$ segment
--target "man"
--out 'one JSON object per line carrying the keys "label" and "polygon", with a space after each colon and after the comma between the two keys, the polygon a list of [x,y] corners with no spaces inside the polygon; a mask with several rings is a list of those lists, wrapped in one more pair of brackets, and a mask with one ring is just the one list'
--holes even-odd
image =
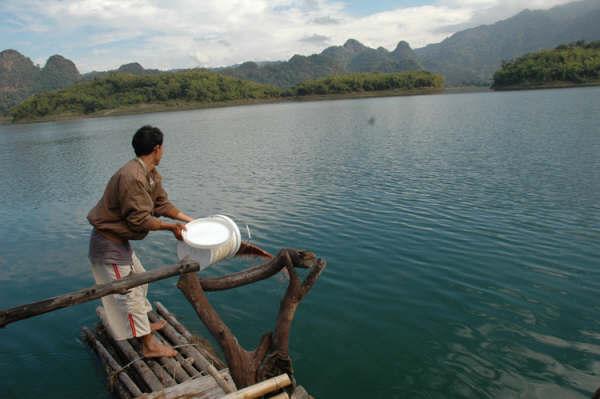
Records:
{"label": "man", "polygon": [[[125,277],[132,273],[140,273],[145,271],[130,245],[130,240],[142,240],[150,231],[163,230],[171,231],[177,240],[181,240],[185,225],[177,223],[165,223],[157,218],[163,216],[189,223],[193,219],[180,211],[170,202],[162,186],[161,177],[156,168],[159,164],[163,154],[163,134],[157,127],[143,126],[134,135],[132,143],[137,158],[128,162],[112,176],[98,204],[89,212],[87,219],[94,227],[90,238],[89,253],[93,274],[97,283],[105,283]],[[102,298],[109,325],[118,341],[134,337],[141,338],[144,357],[176,356],[176,350],[159,342],[152,332],[164,327],[165,323],[150,323],[147,314],[152,308],[147,299],[147,285],[132,288],[126,295],[115,294]]]}

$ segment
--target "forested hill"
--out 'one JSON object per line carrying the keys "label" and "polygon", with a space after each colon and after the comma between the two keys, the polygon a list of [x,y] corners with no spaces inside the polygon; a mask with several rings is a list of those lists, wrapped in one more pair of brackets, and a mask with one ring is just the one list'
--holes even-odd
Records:
{"label": "forested hill", "polygon": [[117,70],[102,72],[94,71],[81,75],[76,66],[72,61],[60,55],[54,55],[48,58],[45,65],[41,68],[33,63],[31,59],[12,49],[0,51],[0,115],[5,114],[12,107],[20,103],[28,97],[34,94],[68,87],[81,80],[91,80],[95,78],[106,77],[114,73],[126,73],[136,75],[149,75],[161,73],[154,69],[145,69],[138,63],[131,63],[120,66]]}
{"label": "forested hill", "polygon": [[497,89],[562,86],[567,85],[600,84],[600,41],[588,43],[582,41],[566,45],[562,45],[552,50],[545,50],[525,55],[513,61],[504,63],[501,69],[495,73],[493,88]]}
{"label": "forested hill", "polygon": [[400,90],[443,89],[444,85],[443,76],[425,71],[409,71],[407,72],[385,73],[360,73],[348,74],[305,81],[283,92],[283,96],[305,96],[358,93],[377,92]]}
{"label": "forested hill", "polygon": [[254,62],[247,62],[237,66],[215,69],[219,73],[281,87],[289,87],[307,80],[342,74],[360,72],[396,72],[422,69],[414,52],[406,42],[401,41],[392,52],[380,47],[376,49],[370,48],[353,39],[348,39],[344,45],[328,47],[319,54],[314,54],[309,56],[295,55],[287,61],[258,64]]}
{"label": "forested hill", "polygon": [[34,120],[54,115],[75,115],[90,114],[103,110],[115,109],[142,104],[163,103],[171,101],[212,103],[243,99],[261,99],[279,96],[279,90],[273,87],[221,75],[203,70],[192,70],[184,72],[142,76],[122,73],[117,73],[90,81],[84,81],[59,91],[40,93],[29,98],[11,110],[10,114],[16,122],[23,119]]}
{"label": "forested hill", "polygon": [[510,18],[495,23],[461,31],[454,34],[440,43],[428,45],[415,51],[424,69],[444,75],[449,85],[479,84],[489,85],[495,72],[501,65],[503,60],[510,60],[525,54],[543,49],[553,48],[561,44],[584,40],[589,41],[600,40],[600,0],[583,0],[545,10],[526,10]]}
{"label": "forested hill", "polygon": [[123,113],[169,109],[193,108],[218,104],[244,103],[256,101],[272,101],[312,95],[370,95],[374,92],[382,92],[386,95],[407,94],[422,92],[438,91],[443,88],[443,80],[441,76],[422,71],[394,73],[368,73],[344,75],[308,82],[288,89],[284,89],[222,75],[204,70],[191,70],[181,72],[142,76],[127,74],[115,74],[85,82],[80,82],[73,86],[62,90],[34,95],[10,111],[13,121],[34,121],[93,114],[97,115],[106,114],[109,110]]}
{"label": "forested hill", "polygon": [[28,58],[16,51],[9,49],[0,52],[0,116],[4,113],[11,107],[19,103],[29,96],[38,92],[63,88],[72,84],[80,79],[80,75],[74,63],[67,59],[59,55],[55,55],[49,58],[43,68],[38,67]]}

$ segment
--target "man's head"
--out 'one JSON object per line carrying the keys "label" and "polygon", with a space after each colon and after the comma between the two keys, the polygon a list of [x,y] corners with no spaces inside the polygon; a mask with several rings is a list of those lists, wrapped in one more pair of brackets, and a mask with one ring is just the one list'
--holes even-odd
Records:
{"label": "man's head", "polygon": [[153,155],[154,160],[156,165],[158,165],[162,156],[163,133],[156,127],[146,125],[137,130],[132,139],[132,143],[136,156],[141,157],[149,155]]}

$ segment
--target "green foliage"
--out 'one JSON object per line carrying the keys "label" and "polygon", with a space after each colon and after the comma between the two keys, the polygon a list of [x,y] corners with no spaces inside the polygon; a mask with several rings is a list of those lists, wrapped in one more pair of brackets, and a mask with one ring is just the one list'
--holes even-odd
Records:
{"label": "green foliage", "polygon": [[286,92],[285,95],[299,96],[337,94],[364,92],[392,90],[408,90],[415,89],[436,88],[441,89],[444,85],[443,76],[425,71],[414,71],[410,72],[386,73],[360,73],[340,75],[316,80],[307,81],[293,87]]}
{"label": "green foliage", "polygon": [[536,86],[558,82],[566,82],[576,84],[600,81],[600,41],[587,43],[579,41],[574,43],[562,45],[552,50],[543,50],[520,57],[513,61],[503,63],[502,68],[495,73],[493,87],[500,88],[511,86]]}
{"label": "green foliage", "polygon": [[192,70],[175,73],[164,73],[156,75],[137,76],[126,74],[116,73],[104,78],[79,83],[66,89],[38,94],[29,98],[10,111],[14,121],[35,119],[64,114],[90,114],[98,111],[142,104],[180,102],[210,103],[254,99],[266,99],[293,96],[339,94],[391,90],[405,90],[443,87],[443,77],[423,71],[392,73],[360,73],[335,76],[318,80],[307,81],[283,92],[278,88],[249,81],[245,81],[203,70]]}
{"label": "green foliage", "polygon": [[15,122],[24,119],[33,119],[68,113],[75,114],[88,114],[103,110],[148,103],[163,103],[175,100],[179,101],[208,103],[247,99],[261,99],[279,96],[279,90],[273,87],[224,76],[203,70],[191,70],[185,72],[140,76],[118,73],[112,74],[107,77],[79,83],[63,90],[38,94],[29,98],[19,105],[12,109],[10,113]]}

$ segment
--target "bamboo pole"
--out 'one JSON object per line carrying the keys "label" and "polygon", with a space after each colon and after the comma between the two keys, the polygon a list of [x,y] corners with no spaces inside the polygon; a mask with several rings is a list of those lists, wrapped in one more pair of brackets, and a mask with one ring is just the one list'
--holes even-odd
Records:
{"label": "bamboo pole", "polygon": [[[200,352],[193,346],[184,346],[177,349],[179,353],[176,357],[177,360],[191,377],[195,377],[201,374],[202,369],[194,359],[195,356]],[[190,343],[181,337],[175,336],[176,332],[173,327],[168,324],[158,332],[157,337],[162,338],[160,339],[171,346],[189,345]],[[154,311],[148,313],[149,321],[154,322],[161,320]],[[191,364],[186,360],[191,358]],[[196,362],[196,367],[192,366]],[[183,357],[185,355],[185,360]]]}
{"label": "bamboo pole", "polygon": [[[180,322],[178,320],[175,315],[168,310],[162,303],[157,301],[155,304],[158,314],[163,318],[171,325],[173,326],[177,333],[178,333],[190,343],[192,343],[194,339],[194,335]],[[196,349],[203,355],[210,360],[217,369],[221,369],[226,367],[222,360],[209,351],[209,350],[197,346],[193,347]]]}
{"label": "bamboo pole", "polygon": [[[232,381],[229,381],[223,378],[217,369],[197,350],[193,350],[193,345],[188,347],[184,347],[178,348],[187,355],[193,358],[198,367],[213,377],[221,388],[227,393],[235,391],[236,388]],[[174,328],[168,324],[160,331],[166,335],[177,345],[184,345],[190,343],[182,336],[177,334]],[[153,323],[159,320],[158,316],[153,312],[149,312],[149,318]]]}
{"label": "bamboo pole", "polygon": [[166,308],[161,302],[157,301],[154,303],[158,313],[170,324],[185,338],[190,342],[193,336],[185,326],[177,320],[177,318],[168,310]]}
{"label": "bamboo pole", "polygon": [[[87,327],[83,327],[82,329],[86,339],[92,348],[96,351],[103,362],[109,370],[113,373],[121,369],[121,367],[104,346]],[[142,395],[142,392],[125,371],[120,371],[118,374],[118,378],[122,385],[126,387],[130,394],[134,397]]]}
{"label": "bamboo pole", "polygon": [[103,324],[116,345],[119,349],[132,364],[143,380],[152,391],[158,391],[163,389],[163,386],[158,378],[149,367],[139,356],[130,343],[125,340],[116,340],[113,335],[107,321],[105,312],[102,307],[97,307],[97,313]]}
{"label": "bamboo pole", "polygon": [[119,398],[120,399],[132,399],[132,397],[130,393],[125,389],[121,383],[117,382],[116,382],[114,390]]}
{"label": "bamboo pole", "polygon": [[290,377],[287,374],[283,374],[276,377],[271,378],[250,386],[243,389],[226,395],[219,399],[253,399],[261,397],[266,394],[282,389],[292,384]]}
{"label": "bamboo pole", "polygon": [[4,310],[0,310],[0,328],[4,327],[10,323],[46,313],[59,309],[87,302],[108,295],[118,293],[123,294],[130,289],[151,282],[182,274],[199,271],[199,265],[194,262],[186,262],[175,265],[164,267],[150,271],[131,275],[127,277],[104,284],[97,284],[93,286],[69,293],[32,303],[19,306]]}
{"label": "bamboo pole", "polygon": [[[183,382],[187,380],[200,374],[200,372],[195,369],[190,365],[186,361],[179,352],[174,358],[163,357],[159,358],[159,361],[163,366],[175,379],[179,383]],[[158,331],[154,331],[154,336],[162,343],[169,346],[169,343],[162,337]],[[187,365],[189,367],[184,367]]]}
{"label": "bamboo pole", "polygon": [[[164,386],[168,387],[175,385],[181,381],[176,381],[174,369],[178,366],[178,369],[184,374],[185,378],[190,378],[188,376],[173,358],[167,357],[160,357],[156,358],[146,358],[146,362],[154,372]],[[128,341],[137,353],[139,357],[144,357],[141,341],[136,339],[129,339]],[[160,342],[160,338],[158,337],[156,332],[152,333]]]}
{"label": "bamboo pole", "polygon": [[[168,359],[174,361],[172,358],[166,357],[150,358],[146,358],[145,359],[141,341],[134,338],[132,338],[127,340],[136,353],[139,358],[144,358],[146,363],[152,370],[161,383],[166,387],[170,387],[177,384],[176,380],[171,375],[166,368],[160,367],[165,365],[164,359]],[[152,334],[156,336],[156,332]]]}
{"label": "bamboo pole", "polygon": [[[185,378],[182,382],[186,381],[193,378],[203,375],[203,373],[199,370],[193,366],[194,359],[190,357],[185,357],[181,354],[180,350],[178,354],[175,358],[176,362],[180,365],[189,377]],[[168,343],[167,339],[163,339],[163,342]]]}
{"label": "bamboo pole", "polygon": [[[214,378],[210,376],[203,376],[196,379],[190,380],[172,387],[167,388],[163,390],[145,394],[137,399],[177,399],[201,397],[204,398],[219,398],[223,396],[224,392],[215,382]],[[227,374],[228,370],[222,370],[220,373],[224,376]]]}
{"label": "bamboo pole", "polygon": [[159,380],[164,387],[168,387],[173,386],[178,384],[173,378],[156,360],[152,359],[146,359],[147,363]]}

